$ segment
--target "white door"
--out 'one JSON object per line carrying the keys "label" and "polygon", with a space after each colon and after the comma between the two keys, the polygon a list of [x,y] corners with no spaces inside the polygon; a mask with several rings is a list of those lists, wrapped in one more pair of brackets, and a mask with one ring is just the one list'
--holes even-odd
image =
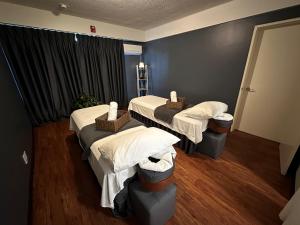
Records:
{"label": "white door", "polygon": [[283,143],[299,142],[300,112],[300,25],[289,26],[265,30],[263,34],[261,44],[254,67],[251,85],[249,86],[244,109],[238,129],[245,132],[271,140]]}

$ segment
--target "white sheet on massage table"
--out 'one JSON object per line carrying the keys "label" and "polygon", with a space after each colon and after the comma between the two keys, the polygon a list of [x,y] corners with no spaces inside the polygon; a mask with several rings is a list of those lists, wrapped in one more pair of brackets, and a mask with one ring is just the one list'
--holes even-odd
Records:
{"label": "white sheet on massage table", "polygon": [[199,120],[187,117],[183,115],[183,110],[174,116],[172,124],[169,124],[165,122],[158,120],[154,117],[154,110],[159,106],[166,104],[167,99],[165,98],[155,96],[151,95],[146,96],[134,98],[130,101],[128,109],[136,112],[143,116],[148,118],[166,127],[186,136],[190,140],[196,144],[202,141],[202,134],[207,128],[208,120]]}
{"label": "white sheet on massage table", "polygon": [[[102,188],[101,202],[101,206],[104,207],[114,208],[114,204],[113,201],[115,197],[124,187],[124,181],[134,175],[136,171],[135,167],[129,168],[116,173],[112,169],[110,163],[105,160],[101,158],[101,154],[98,149],[101,142],[105,141],[106,137],[100,140],[93,143],[91,147],[91,154],[88,160]],[[109,106],[107,105],[98,105],[100,106],[91,107],[74,111],[70,117],[70,130],[74,131],[78,134],[81,129],[85,126],[91,124],[95,122],[95,118],[108,112]],[[122,132],[132,132],[142,128],[142,126],[133,128]]]}

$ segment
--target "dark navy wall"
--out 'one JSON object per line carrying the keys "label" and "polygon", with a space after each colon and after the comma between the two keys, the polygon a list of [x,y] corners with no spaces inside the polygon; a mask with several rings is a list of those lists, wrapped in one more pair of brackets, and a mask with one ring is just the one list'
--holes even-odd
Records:
{"label": "dark navy wall", "polygon": [[[18,93],[2,51],[0,47],[0,101],[1,105],[0,116],[1,120],[0,139],[1,148],[0,149],[1,154],[0,171],[1,182],[0,189],[1,196],[0,211],[1,224],[10,225],[24,225],[28,224],[28,207],[30,192],[31,166],[32,150],[32,127],[20,97]],[[22,157],[23,151],[27,152],[29,160],[29,164],[27,165],[23,162]]]}
{"label": "dark navy wall", "polygon": [[140,56],[136,55],[125,55],[125,63],[126,75],[127,85],[128,99],[129,101],[133,98],[137,96],[137,90],[136,71],[136,66],[139,62],[140,58]]}
{"label": "dark navy wall", "polygon": [[300,17],[300,6],[289,8],[233,21],[201,29],[177,35],[156,40],[145,43],[144,48],[144,52],[145,62],[151,66],[152,82],[152,93],[159,96],[168,97],[171,90],[176,90],[180,96],[185,96],[192,103],[196,103],[208,100],[217,100],[225,102],[229,105],[229,111],[233,113],[239,90],[255,24],[256,25],[293,18]]}

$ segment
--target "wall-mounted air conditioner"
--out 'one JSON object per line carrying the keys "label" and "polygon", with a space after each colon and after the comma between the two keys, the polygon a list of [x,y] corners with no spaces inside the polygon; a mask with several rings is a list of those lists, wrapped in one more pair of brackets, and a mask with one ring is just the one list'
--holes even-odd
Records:
{"label": "wall-mounted air conditioner", "polygon": [[142,46],[140,45],[124,44],[124,51],[125,55],[141,55],[142,53]]}

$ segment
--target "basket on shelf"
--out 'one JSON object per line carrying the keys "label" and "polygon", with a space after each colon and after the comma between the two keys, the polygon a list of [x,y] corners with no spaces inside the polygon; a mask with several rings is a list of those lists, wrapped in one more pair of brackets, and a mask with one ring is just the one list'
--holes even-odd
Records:
{"label": "basket on shelf", "polygon": [[125,110],[118,110],[117,117],[117,119],[112,121],[108,121],[107,119],[108,117],[108,113],[104,114],[100,116],[95,119],[96,127],[98,129],[104,130],[107,131],[116,132],[121,128],[127,123],[129,122],[130,118],[129,112]]}
{"label": "basket on shelf", "polygon": [[177,97],[177,102],[171,102],[171,100],[169,99],[167,100],[166,105],[168,108],[173,109],[180,109],[180,110],[184,108],[185,104],[185,98],[183,97]]}

